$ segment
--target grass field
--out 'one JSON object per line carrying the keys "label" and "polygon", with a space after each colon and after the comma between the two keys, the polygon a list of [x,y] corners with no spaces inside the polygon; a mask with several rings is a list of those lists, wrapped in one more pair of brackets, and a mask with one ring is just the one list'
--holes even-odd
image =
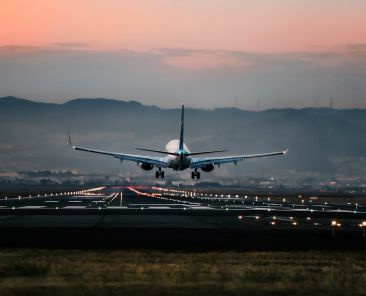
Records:
{"label": "grass field", "polygon": [[366,252],[322,252],[318,251],[300,252],[192,252],[188,253],[181,251],[161,252],[163,251],[93,250],[0,249],[0,295],[146,295],[261,295],[265,294],[278,295],[366,295]]}

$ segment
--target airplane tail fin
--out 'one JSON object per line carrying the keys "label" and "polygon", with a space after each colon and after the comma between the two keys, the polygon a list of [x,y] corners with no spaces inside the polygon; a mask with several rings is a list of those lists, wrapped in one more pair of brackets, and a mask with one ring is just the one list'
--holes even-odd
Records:
{"label": "airplane tail fin", "polygon": [[182,105],[181,114],[181,124],[180,135],[179,146],[179,150],[181,150],[182,151],[184,147],[184,105]]}

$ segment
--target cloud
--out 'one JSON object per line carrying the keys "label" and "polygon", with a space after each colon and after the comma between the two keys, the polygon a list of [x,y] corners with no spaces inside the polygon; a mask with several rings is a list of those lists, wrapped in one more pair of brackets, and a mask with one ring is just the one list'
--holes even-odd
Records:
{"label": "cloud", "polygon": [[327,102],[330,96],[334,97],[336,107],[366,107],[365,97],[366,87],[364,80],[366,73],[366,64],[365,45],[360,44],[319,51],[279,53],[255,53],[236,51],[168,48],[141,52],[124,50],[114,51],[95,51],[70,46],[50,47],[0,46],[0,96],[13,95],[37,100],[62,102],[75,97],[98,97],[119,98],[129,100],[134,99],[150,105],[159,105],[163,107],[175,107],[183,101],[189,106],[210,108],[236,105],[241,108],[255,109],[259,100],[262,108],[314,106],[316,100]]}
{"label": "cloud", "polygon": [[83,48],[87,46],[87,44],[85,43],[69,42],[64,42],[62,43],[55,43],[56,46],[67,48]]}
{"label": "cloud", "polygon": [[21,55],[38,53],[44,49],[45,48],[37,47],[26,46],[16,45],[9,45],[5,46],[0,46],[0,56],[4,57],[9,56],[13,56],[13,57]]}
{"label": "cloud", "polygon": [[241,67],[247,64],[241,60],[234,57],[222,55],[218,56],[214,54],[193,54],[189,56],[177,57],[169,57],[164,59],[164,62],[170,65],[186,69],[194,70],[209,69],[215,69],[225,67]]}
{"label": "cloud", "polygon": [[169,65],[189,70],[213,70],[223,68],[238,68],[245,67],[250,65],[250,63],[244,59],[236,56],[229,52],[219,51],[202,51],[192,50],[190,51],[177,51],[174,55],[170,54],[162,59],[163,62]]}

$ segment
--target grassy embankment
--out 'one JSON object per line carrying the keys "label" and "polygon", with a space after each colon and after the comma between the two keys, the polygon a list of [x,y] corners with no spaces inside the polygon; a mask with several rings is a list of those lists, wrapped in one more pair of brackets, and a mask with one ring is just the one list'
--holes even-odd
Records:
{"label": "grassy embankment", "polygon": [[259,295],[263,294],[312,295],[353,295],[366,293],[366,252],[320,252],[316,251],[300,252],[195,252],[188,253],[182,252],[106,250],[63,250],[1,249],[0,254],[0,295],[7,295],[103,295],[187,295]]}

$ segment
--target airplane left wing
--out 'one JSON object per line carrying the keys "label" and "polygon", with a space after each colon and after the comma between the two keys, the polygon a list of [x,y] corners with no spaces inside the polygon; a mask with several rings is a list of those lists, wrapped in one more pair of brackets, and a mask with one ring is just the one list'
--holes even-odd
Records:
{"label": "airplane left wing", "polygon": [[123,160],[134,162],[138,164],[144,163],[153,165],[159,167],[167,167],[167,163],[164,157],[154,157],[138,155],[128,154],[113,152],[106,151],[94,149],[75,146],[72,145],[71,139],[69,131],[68,132],[68,136],[69,144],[72,149],[87,152],[105,155],[108,155],[118,159]]}
{"label": "airplane left wing", "polygon": [[87,152],[95,153],[97,154],[108,155],[118,159],[123,160],[139,163],[145,163],[153,165],[159,167],[164,167],[164,169],[167,165],[167,162],[165,161],[163,157],[153,157],[138,155],[119,153],[93,149],[74,146],[71,147],[75,150],[77,150]]}
{"label": "airplane left wing", "polygon": [[217,165],[229,163],[233,163],[235,164],[240,161],[242,161],[246,159],[273,156],[286,154],[288,150],[283,151],[259,154],[244,155],[232,156],[217,157],[213,158],[208,157],[204,158],[193,158],[191,162],[191,168],[198,168],[203,167],[207,165]]}

